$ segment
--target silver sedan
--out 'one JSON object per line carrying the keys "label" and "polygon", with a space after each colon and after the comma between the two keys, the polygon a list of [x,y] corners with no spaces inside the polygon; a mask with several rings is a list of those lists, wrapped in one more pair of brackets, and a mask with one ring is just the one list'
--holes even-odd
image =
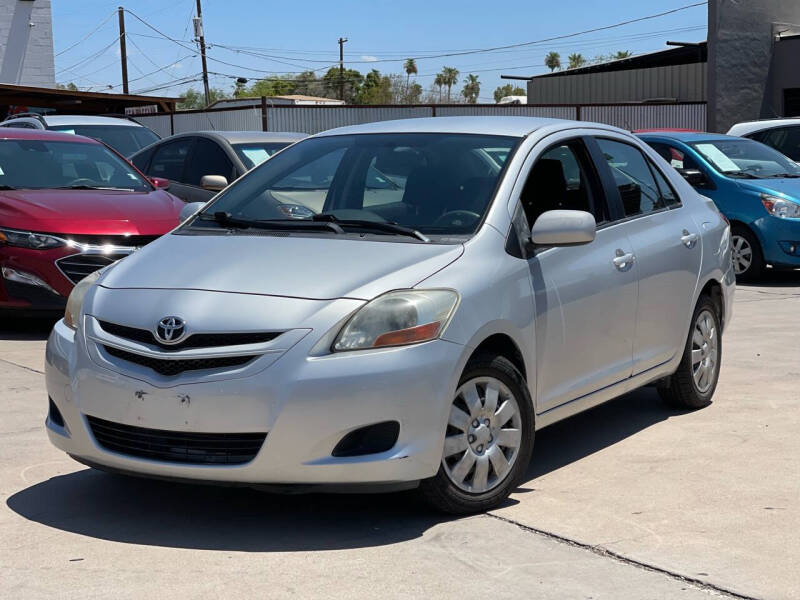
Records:
{"label": "silver sedan", "polygon": [[65,316],[54,328],[47,345],[48,433],[53,443],[79,461],[99,469],[155,477],[285,489],[418,489],[438,508],[459,514],[496,507],[521,481],[531,458],[535,431],[646,384],[656,385],[664,399],[680,407],[701,408],[710,402],[719,376],[723,330],[730,317],[734,288],[729,225],[709,200],[697,194],[661,157],[629,133],[604,125],[545,118],[427,118],[376,123],[330,131],[301,141],[250,172],[204,206],[187,206],[183,225],[133,255],[79,283],[70,298]]}

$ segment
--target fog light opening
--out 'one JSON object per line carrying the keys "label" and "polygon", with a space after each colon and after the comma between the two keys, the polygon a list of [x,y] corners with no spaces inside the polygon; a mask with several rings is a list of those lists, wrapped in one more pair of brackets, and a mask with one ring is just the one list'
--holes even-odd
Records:
{"label": "fog light opening", "polygon": [[381,453],[390,450],[396,443],[399,435],[400,425],[398,421],[387,421],[359,428],[347,434],[341,439],[332,452],[333,457],[350,457]]}
{"label": "fog light opening", "polygon": [[49,403],[48,418],[50,422],[59,427],[64,428],[65,424],[63,417],[59,410],[50,396],[48,399]]}

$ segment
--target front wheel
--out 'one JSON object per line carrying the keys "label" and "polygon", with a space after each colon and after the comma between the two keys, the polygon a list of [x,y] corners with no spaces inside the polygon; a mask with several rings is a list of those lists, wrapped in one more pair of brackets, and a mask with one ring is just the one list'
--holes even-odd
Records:
{"label": "front wheel", "polygon": [[756,281],[761,275],[764,268],[764,260],[762,254],[760,245],[755,235],[748,229],[741,226],[732,227],[731,248],[732,260],[736,277],[739,281]]}
{"label": "front wheel", "polygon": [[465,514],[484,511],[498,506],[519,483],[530,461],[534,437],[534,417],[532,403],[523,377],[510,361],[498,355],[483,355],[471,359],[466,366],[451,406],[440,467],[436,476],[421,483],[421,492],[432,505],[446,513]]}
{"label": "front wheel", "polygon": [[669,379],[667,387],[658,388],[660,395],[669,403],[679,407],[695,409],[709,405],[718,381],[722,350],[720,317],[716,306],[709,296],[701,296],[695,309],[692,319],[692,324],[681,361],[677,370]]}

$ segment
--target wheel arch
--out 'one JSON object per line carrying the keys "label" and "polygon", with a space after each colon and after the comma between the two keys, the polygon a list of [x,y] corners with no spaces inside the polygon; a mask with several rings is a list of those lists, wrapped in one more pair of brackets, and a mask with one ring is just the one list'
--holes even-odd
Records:
{"label": "wheel arch", "polygon": [[527,373],[527,369],[523,355],[517,343],[508,335],[504,333],[494,333],[482,340],[474,349],[470,354],[467,362],[474,357],[482,353],[493,353],[504,357],[510,361],[519,371],[526,382],[528,381]]}

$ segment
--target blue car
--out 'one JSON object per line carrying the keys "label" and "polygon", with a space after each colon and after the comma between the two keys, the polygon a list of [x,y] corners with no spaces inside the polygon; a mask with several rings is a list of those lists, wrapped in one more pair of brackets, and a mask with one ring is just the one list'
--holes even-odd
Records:
{"label": "blue car", "polygon": [[777,268],[800,268],[800,166],[772,148],[750,139],[708,133],[658,132],[640,134],[639,137],[652,147],[669,163],[701,194],[711,199],[732,224],[732,255],[737,278],[741,280],[754,280],[760,276],[767,265]]}

